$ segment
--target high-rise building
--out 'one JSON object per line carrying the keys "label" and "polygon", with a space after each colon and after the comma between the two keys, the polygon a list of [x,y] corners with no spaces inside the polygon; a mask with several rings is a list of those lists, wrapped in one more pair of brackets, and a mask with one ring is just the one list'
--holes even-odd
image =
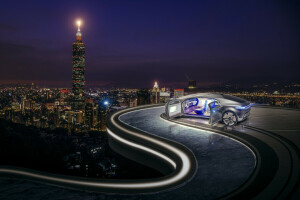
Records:
{"label": "high-rise building", "polygon": [[159,97],[159,103],[165,103],[170,100],[170,92],[160,92]]}
{"label": "high-rise building", "polygon": [[149,94],[148,89],[139,89],[141,90],[137,91],[137,105],[143,105],[150,104],[150,92]]}
{"label": "high-rise building", "polygon": [[32,81],[31,88],[30,87],[31,90],[35,89],[34,84]]}
{"label": "high-rise building", "polygon": [[159,102],[159,96],[160,92],[159,87],[156,81],[155,83],[151,93],[151,103],[154,104],[158,104]]}
{"label": "high-rise building", "polygon": [[189,80],[188,83],[188,89],[195,89],[196,87],[196,81],[194,80]]}
{"label": "high-rise building", "polygon": [[69,91],[65,89],[61,89],[63,90],[60,90],[59,99],[59,105],[64,105],[62,106],[66,105],[66,100],[68,97],[68,93]]}
{"label": "high-rise building", "polygon": [[84,95],[85,83],[85,75],[84,77],[85,71],[85,45],[82,41],[82,35],[80,31],[80,21],[77,22],[78,26],[78,30],[76,34],[76,42],[73,43],[72,50],[73,51],[72,62],[73,67],[72,70],[72,90],[73,94],[72,101],[72,110],[76,111],[77,110],[84,110],[85,106],[85,99]]}
{"label": "high-rise building", "polygon": [[133,98],[129,100],[129,107],[133,107],[137,106],[137,98]]}
{"label": "high-rise building", "polygon": [[94,105],[93,101],[88,99],[85,106],[85,124],[89,126],[90,129],[94,127]]}
{"label": "high-rise building", "polygon": [[189,80],[188,83],[188,87],[186,89],[186,93],[190,94],[195,93],[199,90],[197,88],[196,81],[194,80]]}
{"label": "high-rise building", "polygon": [[174,98],[178,98],[184,96],[184,89],[174,89]]}
{"label": "high-rise building", "polygon": [[106,130],[106,125],[107,115],[109,114],[110,110],[110,106],[111,104],[106,100],[102,101],[99,105],[98,103],[98,129],[104,131]]}

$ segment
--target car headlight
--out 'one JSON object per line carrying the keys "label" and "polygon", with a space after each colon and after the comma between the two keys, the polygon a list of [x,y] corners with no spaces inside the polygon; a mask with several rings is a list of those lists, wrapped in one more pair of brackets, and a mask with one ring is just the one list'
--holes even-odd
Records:
{"label": "car headlight", "polygon": [[175,106],[171,106],[169,109],[170,114],[171,113],[177,111],[177,107]]}
{"label": "car headlight", "polygon": [[251,106],[249,105],[245,106],[238,106],[234,108],[241,110],[246,109],[247,109]]}

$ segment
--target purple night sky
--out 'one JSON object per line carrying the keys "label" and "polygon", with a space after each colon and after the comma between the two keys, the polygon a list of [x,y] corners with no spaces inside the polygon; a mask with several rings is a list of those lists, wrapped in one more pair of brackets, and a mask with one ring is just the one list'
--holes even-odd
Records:
{"label": "purple night sky", "polygon": [[187,75],[203,86],[229,81],[243,83],[258,83],[264,81],[275,81],[300,80],[300,1],[273,1],[256,0],[216,1],[186,0],[182,1],[168,0],[137,0],[59,1],[55,0],[49,1],[15,1],[3,0],[1,4],[0,11],[1,15],[0,22],[0,84],[16,82],[25,83],[34,82],[42,86],[71,87],[72,61],[72,44],[75,40],[76,29],[75,20],[79,18],[83,20],[82,28],[83,40],[86,45],[86,77],[88,86],[112,86],[137,88],[144,87],[152,87],[154,80],[158,81],[160,86],[177,87],[186,86]]}

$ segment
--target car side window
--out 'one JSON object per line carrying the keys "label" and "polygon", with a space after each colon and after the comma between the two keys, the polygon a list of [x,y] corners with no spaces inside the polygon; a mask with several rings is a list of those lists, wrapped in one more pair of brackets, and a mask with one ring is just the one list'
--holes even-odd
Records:
{"label": "car side window", "polygon": [[220,105],[219,101],[215,99],[212,99],[211,106],[211,108],[215,108],[215,107]]}
{"label": "car side window", "polygon": [[220,104],[218,100],[215,100],[214,102],[216,106],[219,106]]}

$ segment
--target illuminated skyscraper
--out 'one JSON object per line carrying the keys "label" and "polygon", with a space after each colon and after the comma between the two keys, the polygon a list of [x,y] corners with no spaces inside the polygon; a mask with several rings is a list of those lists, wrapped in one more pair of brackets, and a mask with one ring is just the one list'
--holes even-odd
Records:
{"label": "illuminated skyscraper", "polygon": [[88,99],[85,106],[85,124],[89,126],[89,128],[93,128],[94,126],[94,105],[93,100]]}
{"label": "illuminated skyscraper", "polygon": [[155,83],[151,93],[151,103],[153,104],[157,104],[159,103],[160,93],[159,87],[156,81]]}
{"label": "illuminated skyscraper", "polygon": [[84,95],[85,83],[85,75],[84,77],[85,69],[85,45],[82,41],[82,35],[80,31],[80,27],[81,23],[80,21],[77,22],[78,28],[78,30],[76,34],[76,42],[73,43],[72,50],[73,51],[72,62],[73,67],[72,70],[72,91],[74,96],[72,98],[72,110],[76,111],[77,110],[83,110],[85,107],[85,99]]}
{"label": "illuminated skyscraper", "polygon": [[184,96],[184,89],[174,89],[174,98],[178,98]]}
{"label": "illuminated skyscraper", "polygon": [[188,84],[188,88],[191,89],[195,89],[196,87],[196,81],[194,80],[189,80]]}

